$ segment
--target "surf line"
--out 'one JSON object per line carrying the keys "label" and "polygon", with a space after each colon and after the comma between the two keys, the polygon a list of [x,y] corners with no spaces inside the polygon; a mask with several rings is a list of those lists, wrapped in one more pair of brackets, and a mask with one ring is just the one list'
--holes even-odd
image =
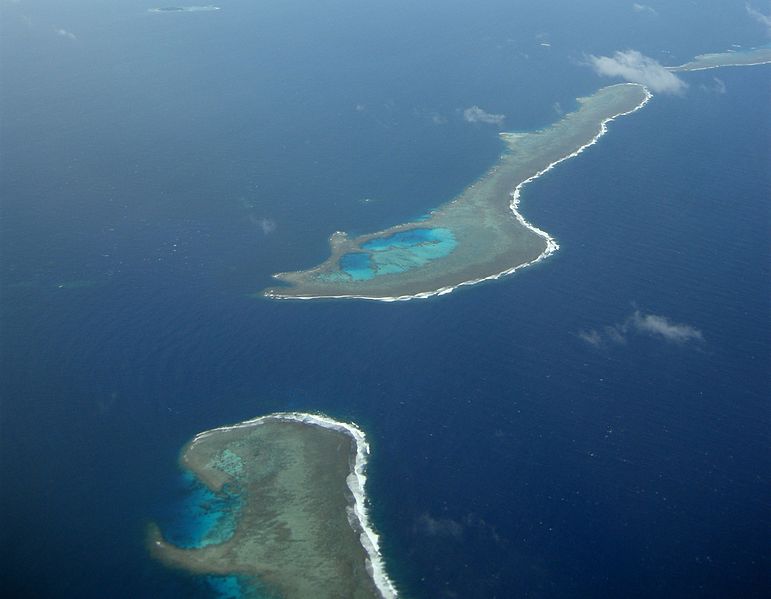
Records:
{"label": "surf line", "polygon": [[[331,299],[357,299],[386,302],[407,301],[415,299],[426,299],[436,296],[446,295],[461,287],[473,285],[487,281],[494,280],[513,274],[519,270],[545,260],[559,249],[559,245],[554,237],[526,220],[519,209],[521,194],[523,187],[548,172],[561,163],[572,158],[576,157],[595,144],[608,132],[608,124],[616,119],[636,112],[646,106],[654,96],[646,86],[641,86],[645,94],[643,100],[636,106],[630,110],[613,115],[601,121],[599,131],[591,140],[574,151],[554,161],[535,174],[519,183],[510,194],[511,198],[510,207],[516,219],[523,226],[546,240],[546,247],[542,253],[532,261],[523,263],[493,275],[462,282],[453,286],[443,287],[435,290],[400,296],[329,295],[317,296],[305,296],[283,295],[279,293],[273,293],[268,296],[272,299],[294,300]],[[634,83],[622,83],[618,86],[641,85]]]}
{"label": "surf line", "polygon": [[335,420],[323,414],[315,414],[299,412],[279,412],[244,421],[237,424],[219,427],[197,434],[191,442],[190,446],[213,434],[259,425],[269,420],[289,421],[312,425],[346,433],[355,441],[355,460],[350,474],[345,481],[353,498],[353,506],[349,513],[349,521],[355,530],[357,526],[361,530],[360,541],[368,556],[367,570],[383,599],[396,599],[398,594],[394,585],[386,573],[384,560],[379,545],[379,536],[370,523],[365,494],[366,476],[366,468],[370,451],[369,444],[363,431],[354,424]]}

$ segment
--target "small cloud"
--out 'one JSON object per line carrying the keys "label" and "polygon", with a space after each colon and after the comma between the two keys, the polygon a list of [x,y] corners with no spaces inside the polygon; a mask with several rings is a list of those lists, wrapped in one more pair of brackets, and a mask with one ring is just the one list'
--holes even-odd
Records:
{"label": "small cloud", "polygon": [[262,231],[266,235],[268,235],[276,230],[277,226],[275,221],[267,218],[263,218],[259,220],[259,225]]}
{"label": "small cloud", "polygon": [[416,107],[411,111],[414,117],[421,120],[427,120],[436,125],[445,125],[448,121],[446,116],[439,112],[434,110]]}
{"label": "small cloud", "polygon": [[493,124],[498,126],[502,125],[506,115],[500,114],[494,114],[486,111],[475,105],[469,108],[468,108],[463,111],[463,117],[466,122],[473,123],[478,123]]}
{"label": "small cloud", "polygon": [[627,343],[630,336],[646,336],[681,345],[691,342],[703,342],[704,338],[702,332],[687,324],[674,322],[665,316],[644,313],[639,310],[636,310],[622,322],[613,325],[591,330],[578,332],[578,337],[588,344],[594,347],[601,347],[609,345],[622,345]]}
{"label": "small cloud", "polygon": [[601,347],[609,344],[620,345],[626,344],[626,338],[627,328],[625,323],[603,327],[599,329],[587,331],[579,331],[578,336],[585,342],[595,347]]}
{"label": "small cloud", "polygon": [[690,325],[671,322],[668,318],[662,316],[651,314],[643,314],[637,309],[628,321],[631,325],[638,333],[652,336],[676,343],[686,343],[690,341],[703,341],[703,336],[701,332]]}
{"label": "small cloud", "polygon": [[710,86],[703,84],[699,87],[704,91],[710,92],[722,95],[726,94],[727,90],[726,86],[723,80],[717,77],[713,77],[713,84]]}
{"label": "small cloud", "polygon": [[465,536],[492,541],[499,545],[504,545],[506,541],[491,524],[475,513],[470,513],[458,519],[442,518],[436,518],[427,513],[422,513],[415,521],[414,532],[423,535],[437,538],[437,542],[446,542],[450,540],[461,540]]}
{"label": "small cloud", "polygon": [[679,95],[683,93],[688,85],[655,60],[642,54],[634,49],[621,52],[615,52],[612,57],[589,55],[588,64],[593,67],[596,73],[602,76],[613,77],[621,77],[627,81],[642,84],[656,92]]}
{"label": "small cloud", "polygon": [[564,111],[562,107],[561,106],[560,102],[556,101],[558,102],[554,102],[553,107],[554,112],[560,117],[564,115]]}
{"label": "small cloud", "polygon": [[613,343],[621,345],[626,343],[626,327],[625,323],[620,325],[610,326],[604,327],[604,334],[607,339]]}
{"label": "small cloud", "polygon": [[76,40],[78,39],[76,35],[69,31],[65,29],[61,28],[56,28],[55,31],[58,36],[64,37],[71,40]]}
{"label": "small cloud", "polygon": [[276,230],[277,226],[276,222],[272,219],[263,217],[258,219],[255,215],[250,215],[249,218],[253,224],[257,226],[266,236],[272,233]]}
{"label": "small cloud", "polygon": [[754,8],[750,2],[747,2],[745,5],[746,10],[749,15],[758,22],[766,27],[768,36],[771,36],[771,14],[767,15]]}
{"label": "small cloud", "polygon": [[434,518],[426,512],[417,519],[415,527],[417,531],[429,536],[444,536],[457,538],[461,536],[463,531],[463,525],[456,521],[451,519]]}
{"label": "small cloud", "polygon": [[635,12],[649,14],[654,16],[658,16],[658,12],[653,8],[647,5],[636,3],[632,3],[632,7]]}
{"label": "small cloud", "polygon": [[366,110],[366,106],[362,104],[356,104],[354,107],[355,111],[359,112],[363,112]]}
{"label": "small cloud", "polygon": [[580,331],[578,334],[579,337],[587,343],[593,346],[598,347],[604,344],[604,339],[600,332],[596,330],[591,330],[589,331]]}

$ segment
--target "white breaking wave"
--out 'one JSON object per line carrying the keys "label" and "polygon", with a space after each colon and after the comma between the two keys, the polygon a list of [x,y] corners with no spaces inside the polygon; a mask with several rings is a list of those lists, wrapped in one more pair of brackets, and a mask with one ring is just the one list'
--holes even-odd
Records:
{"label": "white breaking wave", "polygon": [[215,433],[249,427],[260,424],[268,420],[278,420],[299,422],[347,433],[354,439],[356,448],[354,467],[345,481],[354,499],[353,509],[349,513],[361,529],[360,542],[368,556],[367,569],[383,599],[396,599],[398,594],[385,569],[385,564],[379,546],[379,537],[369,522],[365,491],[366,479],[366,467],[369,455],[369,446],[364,432],[354,424],[337,421],[325,415],[296,412],[279,412],[249,420],[233,425],[220,427],[200,433],[193,438],[191,445]]}
{"label": "white breaking wave", "polygon": [[[532,261],[524,263],[490,276],[462,282],[456,285],[440,288],[435,290],[400,296],[385,296],[381,297],[353,295],[294,296],[275,293],[267,294],[273,299],[298,299],[302,300],[321,299],[360,299],[385,302],[406,301],[416,299],[422,299],[449,294],[457,288],[497,279],[512,274],[521,269],[537,263],[549,257],[559,249],[558,243],[551,235],[527,221],[519,210],[521,191],[523,187],[546,173],[562,162],[575,157],[597,142],[608,130],[607,124],[619,117],[631,114],[641,109],[654,97],[647,87],[642,86],[645,93],[644,99],[633,109],[608,117],[600,123],[600,130],[591,140],[571,153],[551,163],[546,167],[532,176],[519,183],[511,193],[511,200],[510,207],[516,219],[525,227],[546,240],[546,249]],[[622,83],[616,85],[641,85],[634,83]]]}

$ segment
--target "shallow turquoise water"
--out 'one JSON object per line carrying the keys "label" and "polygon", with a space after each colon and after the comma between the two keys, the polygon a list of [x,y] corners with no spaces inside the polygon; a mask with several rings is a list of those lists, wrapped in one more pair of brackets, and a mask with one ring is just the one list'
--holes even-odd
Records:
{"label": "shallow turquoise water", "polygon": [[[367,250],[378,251],[388,250],[394,248],[411,248],[420,247],[424,244],[451,244],[454,248],[455,242],[453,234],[449,229],[443,228],[422,228],[399,232],[387,237],[373,239],[363,244],[362,248]],[[450,248],[447,253],[452,250]]]}
{"label": "shallow turquoise water", "polygon": [[240,506],[240,498],[226,488],[224,494],[216,494],[200,483],[191,472],[185,471],[181,477],[181,485],[184,495],[168,518],[161,523],[164,536],[175,545],[186,548],[196,548],[227,541],[234,533]]}
{"label": "shallow turquoise water", "polygon": [[340,268],[354,280],[359,281],[372,279],[376,274],[372,267],[370,256],[365,253],[350,253],[342,256],[340,260]]}
{"label": "shallow turquoise water", "polygon": [[433,228],[431,229],[414,229],[397,233],[387,237],[373,239],[361,245],[362,249],[369,250],[370,254],[360,252],[345,254],[340,260],[340,269],[354,281],[370,280],[378,275],[401,273],[424,265],[430,261],[447,256],[456,248],[457,242],[451,231],[445,228]]}
{"label": "shallow turquoise water", "polygon": [[216,595],[217,599],[240,599],[243,595],[240,582],[237,576],[208,576],[207,581],[213,591]]}

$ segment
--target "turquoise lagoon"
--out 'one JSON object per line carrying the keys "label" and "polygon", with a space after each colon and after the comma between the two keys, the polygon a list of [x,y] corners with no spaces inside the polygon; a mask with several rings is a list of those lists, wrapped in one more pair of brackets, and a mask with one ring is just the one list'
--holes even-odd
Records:
{"label": "turquoise lagoon", "polygon": [[226,485],[220,493],[212,491],[198,480],[192,472],[185,470],[180,476],[178,486],[179,500],[162,523],[163,533],[168,540],[181,547],[193,549],[224,542],[233,536],[240,511],[241,503],[240,497]]}
{"label": "turquoise lagoon", "polygon": [[376,238],[360,245],[365,252],[350,252],[341,256],[339,262],[340,273],[330,273],[325,280],[329,281],[349,279],[355,281],[369,281],[377,276],[402,273],[426,265],[431,261],[449,255],[457,245],[455,237],[450,229],[442,228],[413,229],[392,234],[386,237]]}

